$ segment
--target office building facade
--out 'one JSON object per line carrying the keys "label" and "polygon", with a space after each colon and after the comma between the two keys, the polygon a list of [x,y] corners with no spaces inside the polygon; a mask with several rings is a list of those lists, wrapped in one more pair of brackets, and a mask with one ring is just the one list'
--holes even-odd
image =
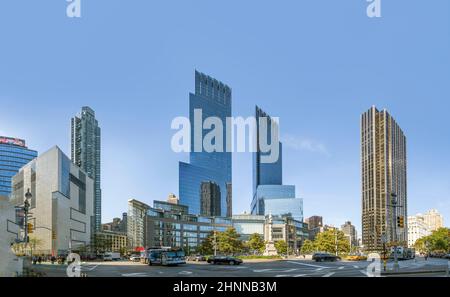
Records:
{"label": "office building facade", "polygon": [[341,226],[341,230],[348,239],[349,241],[350,247],[356,247],[358,246],[357,233],[355,226],[349,221],[346,222]]}
{"label": "office building facade", "polygon": [[307,223],[310,230],[324,226],[323,225],[323,220],[322,216],[312,216],[305,219],[305,223]]}
{"label": "office building facade", "polygon": [[94,211],[95,215],[93,225],[94,230],[99,231],[101,230],[101,130],[95,117],[95,112],[89,107],[84,106],[78,115],[71,119],[71,156],[72,162],[86,172],[88,176],[94,180],[95,188],[95,195],[93,203]]}
{"label": "office building facade", "polygon": [[304,242],[309,236],[308,232],[307,225],[301,221],[296,220],[290,216],[268,215],[265,222],[264,227],[264,238],[266,242],[270,242],[285,241],[289,249],[289,253],[299,254],[300,249]]}
{"label": "office building facade", "polygon": [[33,150],[28,149],[24,140],[15,138],[0,136],[0,196],[9,197],[12,191],[11,185],[12,177],[17,174],[21,168],[32,160],[37,157],[37,152]]}
{"label": "office building facade", "polygon": [[423,214],[423,218],[425,223],[430,231],[431,232],[439,229],[444,227],[444,220],[442,215],[435,209],[432,209]]}
{"label": "office building facade", "polygon": [[122,218],[113,218],[113,221],[108,223],[102,224],[102,231],[109,231],[123,233],[127,233],[127,214],[126,212],[122,214]]}
{"label": "office building facade", "polygon": [[30,235],[38,239],[42,243],[36,248],[35,253],[50,255],[65,254],[70,250],[74,252],[91,244],[91,222],[94,215],[93,207],[94,189],[94,181],[82,170],[71,162],[58,147],[54,147],[27,164],[13,177],[13,189],[11,200],[17,206],[23,205],[25,194],[29,189],[32,196],[30,203],[30,209],[31,217],[29,221],[33,226],[34,232]]}
{"label": "office building facade", "polygon": [[[362,242],[367,251],[383,251],[383,241],[390,242],[396,242],[402,245],[407,245],[407,173],[406,138],[403,132],[392,116],[385,110],[380,111],[374,106],[361,116],[361,155],[362,189]],[[404,228],[397,227],[397,217],[403,217],[405,224]],[[393,199],[396,203],[394,208]]]}
{"label": "office building facade", "polygon": [[263,215],[242,214],[240,215],[233,215],[232,220],[233,226],[238,234],[240,234],[242,240],[247,241],[253,233],[259,234],[264,239],[264,226],[267,218]]}
{"label": "office building facade", "polygon": [[222,143],[226,144],[226,137],[227,133],[225,124],[227,117],[231,117],[232,95],[231,88],[219,81],[211,77],[196,71],[195,74],[195,94],[190,93],[189,108],[189,114],[191,125],[191,142],[190,163],[179,162],[179,187],[180,203],[189,207],[192,214],[201,214],[201,186],[202,182],[214,182],[219,186],[221,195],[220,204],[220,212],[221,216],[226,216],[228,207],[227,198],[233,197],[226,192],[232,188],[227,185],[232,183],[232,165],[231,152],[227,152],[223,146],[223,152],[205,152],[202,145],[201,149],[195,147],[195,134],[200,132],[202,141],[207,133],[211,130],[196,128],[201,131],[195,132],[195,114],[201,112],[201,121],[200,125],[209,117],[215,117],[220,119],[224,123],[222,134],[223,136]]}
{"label": "office building facade", "polygon": [[127,227],[128,243],[128,250],[140,250],[145,248],[147,235],[146,228],[146,220],[147,212],[150,208],[150,206],[140,201],[131,198],[128,202]]}
{"label": "office building facade", "polygon": [[97,251],[102,252],[113,252],[118,253],[125,254],[127,250],[127,234],[122,232],[104,230],[99,232],[95,232],[95,241],[97,244]]}
{"label": "office building facade", "polygon": [[[231,218],[203,216],[190,214],[187,205],[181,212],[179,208],[173,208],[173,204],[158,201],[154,201],[153,207],[148,210],[146,227],[147,233],[147,247],[171,247],[182,248],[188,254],[195,253],[206,237],[214,231],[223,232],[228,228],[232,226]],[[167,208],[172,206],[172,209]]]}
{"label": "office building facade", "polygon": [[414,216],[408,216],[408,247],[413,248],[417,240],[418,240],[431,234],[431,231],[429,225],[425,222],[425,218],[422,214],[418,214]]}

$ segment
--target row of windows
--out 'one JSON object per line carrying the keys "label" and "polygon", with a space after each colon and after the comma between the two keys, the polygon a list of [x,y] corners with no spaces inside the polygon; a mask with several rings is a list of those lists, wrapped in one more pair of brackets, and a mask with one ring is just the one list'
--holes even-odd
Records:
{"label": "row of windows", "polygon": [[4,155],[0,154],[0,162],[6,161],[10,161],[26,164],[32,160],[29,156],[17,155],[18,154],[11,155],[13,156],[8,155]]}
{"label": "row of windows", "polygon": [[37,152],[23,148],[11,146],[4,145],[0,145],[0,155],[4,155],[15,156],[19,155],[28,156],[33,158],[37,157]]}
{"label": "row of windows", "polygon": [[8,181],[4,181],[0,179],[0,186],[3,186],[11,188],[11,184],[10,180],[8,183]]}

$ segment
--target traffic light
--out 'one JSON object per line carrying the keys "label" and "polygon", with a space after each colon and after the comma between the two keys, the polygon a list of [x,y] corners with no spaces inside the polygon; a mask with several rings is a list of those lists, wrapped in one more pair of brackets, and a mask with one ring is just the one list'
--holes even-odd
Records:
{"label": "traffic light", "polygon": [[30,234],[34,232],[33,229],[33,224],[32,223],[28,223],[27,226],[27,233]]}
{"label": "traffic light", "polygon": [[397,219],[397,226],[400,228],[404,228],[404,217],[402,216],[398,216]]}
{"label": "traffic light", "polygon": [[56,231],[52,231],[52,239],[55,240],[56,238]]}

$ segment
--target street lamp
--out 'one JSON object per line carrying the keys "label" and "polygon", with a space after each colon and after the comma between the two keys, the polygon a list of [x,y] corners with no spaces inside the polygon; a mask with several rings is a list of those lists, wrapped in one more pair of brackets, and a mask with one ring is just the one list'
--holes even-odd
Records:
{"label": "street lamp", "polygon": [[30,205],[31,207],[29,200],[31,200],[32,196],[30,189],[28,189],[25,195],[24,208],[23,206],[24,214],[24,226],[25,224],[24,233],[24,238],[25,244],[26,246],[29,241],[28,236],[28,216]]}

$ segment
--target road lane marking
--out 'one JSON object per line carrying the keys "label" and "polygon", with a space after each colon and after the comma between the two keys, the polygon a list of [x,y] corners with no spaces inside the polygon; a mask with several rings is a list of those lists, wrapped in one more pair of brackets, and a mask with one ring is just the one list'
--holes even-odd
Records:
{"label": "road lane marking", "polygon": [[274,276],[277,277],[303,277],[308,275],[305,274],[299,274],[293,275],[282,274]]}
{"label": "road lane marking", "polygon": [[272,269],[265,269],[253,270],[253,272],[258,272],[256,273],[265,272],[285,272],[283,273],[292,272],[297,270],[299,269],[276,269],[270,268]]}
{"label": "road lane marking", "polygon": [[127,277],[143,277],[147,276],[147,273],[128,273],[126,274],[122,274],[122,276]]}
{"label": "road lane marking", "polygon": [[342,266],[337,269],[341,270],[345,268],[345,267],[346,266]]}
{"label": "road lane marking", "polygon": [[87,265],[83,266],[82,264],[81,269],[83,271],[92,271],[98,267],[98,265],[93,265],[95,266],[89,265]]}
{"label": "road lane marking", "polygon": [[359,266],[356,265],[352,266],[356,269],[359,269]]}
{"label": "road lane marking", "polygon": [[190,271],[182,271],[177,274],[184,275],[189,275],[193,273]]}
{"label": "road lane marking", "polygon": [[322,277],[329,277],[335,274],[335,272],[331,272],[326,274]]}
{"label": "road lane marking", "polygon": [[325,268],[331,268],[329,267],[323,266],[311,264],[303,263],[292,261],[286,261],[293,264],[308,266],[311,267],[320,268],[324,269]]}
{"label": "road lane marking", "polygon": [[366,270],[360,270],[360,272],[366,276],[368,276],[368,274]]}

